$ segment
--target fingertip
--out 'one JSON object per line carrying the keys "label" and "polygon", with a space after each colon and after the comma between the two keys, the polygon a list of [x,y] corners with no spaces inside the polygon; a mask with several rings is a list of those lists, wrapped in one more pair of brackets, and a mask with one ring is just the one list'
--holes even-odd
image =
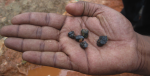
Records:
{"label": "fingertip", "polygon": [[19,18],[20,18],[20,14],[15,16],[11,19],[11,23],[15,25],[16,23],[17,25],[19,20],[20,22]]}
{"label": "fingertip", "polygon": [[17,31],[18,25],[10,25],[2,27],[0,31],[0,35],[8,37],[13,37],[17,36]]}
{"label": "fingertip", "polygon": [[3,26],[0,30],[0,35],[3,36]]}
{"label": "fingertip", "polygon": [[12,25],[13,24],[16,24],[15,20],[17,19],[15,19],[16,17],[15,15],[11,20]]}
{"label": "fingertip", "polygon": [[15,16],[11,19],[11,23],[15,25],[18,24],[28,23],[28,18],[29,20],[30,13],[23,13]]}
{"label": "fingertip", "polygon": [[22,56],[23,60],[36,64],[40,64],[41,53],[40,52],[30,51],[26,51],[24,52],[23,52]]}
{"label": "fingertip", "polygon": [[65,7],[67,8],[65,8],[68,13],[74,16],[81,16],[83,11],[83,5],[79,4],[79,2],[75,2],[77,3],[70,3]]}
{"label": "fingertip", "polygon": [[7,27],[9,26],[5,26],[0,29],[0,34],[1,36],[5,36],[6,33],[12,31]]}
{"label": "fingertip", "polygon": [[28,57],[27,59],[29,53],[31,52],[29,51],[25,51],[24,53],[23,51],[22,58],[23,60],[28,61]]}
{"label": "fingertip", "polygon": [[4,44],[7,48],[9,46],[8,41],[9,43],[9,38],[7,38],[4,40]]}
{"label": "fingertip", "polygon": [[18,51],[22,51],[21,46],[22,48],[22,39],[18,38],[14,38],[10,37],[6,39],[5,39],[4,43],[6,47],[7,47],[14,50]]}
{"label": "fingertip", "polygon": [[74,7],[74,3],[68,3],[70,4],[66,5],[66,10],[69,10]]}
{"label": "fingertip", "polygon": [[22,58],[22,59],[26,61],[31,62],[31,56],[32,52],[30,51],[25,51],[24,53],[23,51]]}

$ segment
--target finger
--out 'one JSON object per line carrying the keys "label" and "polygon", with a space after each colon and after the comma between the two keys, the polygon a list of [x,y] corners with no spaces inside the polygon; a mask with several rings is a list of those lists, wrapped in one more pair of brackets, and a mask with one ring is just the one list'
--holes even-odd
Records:
{"label": "finger", "polygon": [[0,31],[2,36],[13,37],[29,38],[40,39],[49,39],[58,40],[59,38],[59,30],[58,30],[54,28],[45,26],[46,27],[42,27],[31,25],[11,25],[9,26],[5,26],[0,30],[2,31]]}
{"label": "finger", "polygon": [[102,9],[103,5],[100,5],[96,4],[83,1],[78,1],[80,2],[72,3],[68,4],[66,7],[66,11],[72,15],[77,16],[83,16],[81,15],[86,16],[90,16],[90,17],[94,16],[94,17],[98,14],[104,11]]}
{"label": "finger", "polygon": [[42,13],[33,12],[29,13],[25,13],[18,15],[14,17],[13,16],[12,23],[13,24],[30,24],[42,26],[48,26],[53,27],[57,29],[61,29],[61,28],[63,25],[65,21],[66,17],[67,16],[52,13]]}
{"label": "finger", "polygon": [[58,42],[54,40],[44,40],[32,39],[28,39],[14,38],[7,38],[4,43],[5,43],[5,46],[12,49],[23,52],[23,51],[27,51],[31,50],[36,51],[54,51],[52,52],[60,51],[60,48],[58,47],[60,47]]}
{"label": "finger", "polygon": [[62,52],[41,52],[27,51],[28,52],[24,52],[23,55],[23,59],[29,62],[36,64],[44,65],[48,66],[61,68],[66,69],[71,69],[72,65],[71,64],[71,60],[70,62],[69,58],[66,56],[67,55]]}

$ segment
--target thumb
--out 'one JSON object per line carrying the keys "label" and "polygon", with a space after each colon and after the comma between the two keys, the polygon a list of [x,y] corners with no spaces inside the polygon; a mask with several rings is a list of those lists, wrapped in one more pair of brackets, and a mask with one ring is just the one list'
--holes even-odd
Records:
{"label": "thumb", "polygon": [[101,7],[103,7],[103,5],[100,5],[96,4],[83,1],[78,1],[80,2],[72,3],[71,3],[66,6],[66,11],[70,14],[74,16],[87,16],[91,17],[95,16],[100,13],[102,12]]}

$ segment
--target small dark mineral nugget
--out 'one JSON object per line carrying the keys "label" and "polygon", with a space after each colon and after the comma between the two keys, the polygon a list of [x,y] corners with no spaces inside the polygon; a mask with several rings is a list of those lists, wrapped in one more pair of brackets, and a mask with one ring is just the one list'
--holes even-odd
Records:
{"label": "small dark mineral nugget", "polygon": [[89,31],[86,29],[82,29],[81,31],[81,35],[85,38],[89,37],[88,36]]}
{"label": "small dark mineral nugget", "polygon": [[75,36],[74,31],[72,31],[68,33],[68,36],[73,39],[75,38]]}
{"label": "small dark mineral nugget", "polygon": [[88,47],[88,43],[85,41],[84,41],[80,43],[80,46],[84,49],[86,49]]}
{"label": "small dark mineral nugget", "polygon": [[79,35],[75,37],[76,41],[81,42],[84,40],[84,37],[80,35]]}
{"label": "small dark mineral nugget", "polygon": [[100,36],[97,42],[97,46],[102,46],[107,43],[108,39],[107,36]]}

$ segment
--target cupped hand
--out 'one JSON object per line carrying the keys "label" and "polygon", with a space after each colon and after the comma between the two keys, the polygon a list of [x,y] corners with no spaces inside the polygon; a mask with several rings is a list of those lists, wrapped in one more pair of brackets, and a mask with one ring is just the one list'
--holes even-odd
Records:
{"label": "cupped hand", "polygon": [[[60,15],[52,13],[40,13],[34,12],[30,13],[26,13],[15,16],[12,20],[13,25],[5,26],[2,28],[0,32],[2,36],[6,36],[8,37],[5,41],[5,45],[9,48],[19,51],[23,52],[23,59],[29,62],[37,64],[50,66],[60,68],[73,70],[88,74],[95,74],[99,75],[106,74],[116,74],[126,72],[133,72],[139,69],[140,63],[138,52],[136,51],[137,45],[136,33],[134,32],[130,22],[123,16],[118,12],[108,7],[101,5],[85,2],[79,2],[75,3],[71,3],[66,6],[66,11],[73,16],[68,16]],[[81,35],[81,29],[89,29],[89,37],[84,40],[88,43],[88,47],[85,49],[81,49],[79,42],[75,41],[75,40],[68,37],[68,33],[71,31],[75,31],[75,35]],[[96,43],[100,36],[108,36],[108,41],[103,47],[98,47]]]}

